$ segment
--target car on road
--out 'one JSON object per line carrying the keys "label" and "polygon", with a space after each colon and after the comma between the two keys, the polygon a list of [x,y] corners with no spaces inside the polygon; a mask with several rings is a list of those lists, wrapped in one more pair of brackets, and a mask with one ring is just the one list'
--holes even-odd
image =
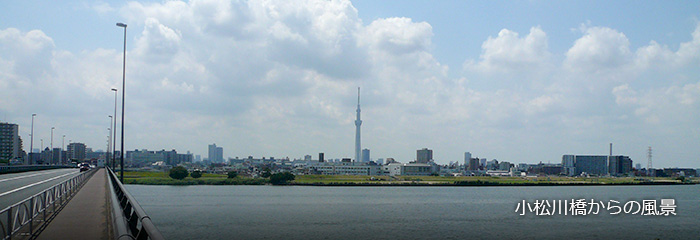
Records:
{"label": "car on road", "polygon": [[78,166],[80,170],[80,172],[87,171],[90,169],[90,165],[87,163],[81,163],[79,164],[78,165]]}

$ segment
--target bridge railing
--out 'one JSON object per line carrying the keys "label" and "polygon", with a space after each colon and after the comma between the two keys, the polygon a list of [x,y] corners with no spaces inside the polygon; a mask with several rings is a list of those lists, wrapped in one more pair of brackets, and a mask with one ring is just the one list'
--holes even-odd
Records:
{"label": "bridge railing", "polygon": [[55,185],[45,190],[0,211],[0,237],[3,239],[22,238],[33,238],[45,228],[47,224],[69,201],[96,171],[94,169],[82,173]]}
{"label": "bridge railing", "polygon": [[0,174],[21,172],[32,171],[45,170],[63,168],[74,168],[77,166],[73,165],[17,165],[13,166],[0,166]]}
{"label": "bridge railing", "polygon": [[107,168],[109,174],[110,188],[112,191],[112,204],[115,211],[113,211],[115,232],[118,239],[147,239],[160,240],[164,238],[158,229],[152,222],[150,218],[137,202],[125,188],[116,175],[111,169]]}

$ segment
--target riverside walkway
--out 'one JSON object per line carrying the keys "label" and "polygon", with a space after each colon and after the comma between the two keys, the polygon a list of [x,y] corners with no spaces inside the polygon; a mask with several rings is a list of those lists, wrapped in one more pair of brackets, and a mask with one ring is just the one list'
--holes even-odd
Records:
{"label": "riverside walkway", "polygon": [[100,168],[54,218],[39,235],[37,239],[113,239],[113,234],[111,226],[110,200],[109,182],[105,168]]}

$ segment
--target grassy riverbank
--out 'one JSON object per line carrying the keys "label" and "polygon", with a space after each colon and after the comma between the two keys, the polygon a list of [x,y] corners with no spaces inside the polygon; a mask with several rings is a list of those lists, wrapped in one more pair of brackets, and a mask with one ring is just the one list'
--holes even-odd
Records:
{"label": "grassy riverbank", "polygon": [[670,178],[634,178],[630,177],[626,178],[581,178],[550,176],[552,177],[493,177],[487,176],[471,177],[417,176],[398,176],[394,177],[386,176],[377,176],[373,177],[363,176],[336,176],[314,175],[303,175],[297,177],[293,184],[299,185],[330,186],[392,186],[396,185],[401,186],[502,186],[537,186],[560,185],[648,185],[671,184],[698,184],[697,180],[693,182],[689,181],[683,182]]}
{"label": "grassy riverbank", "polygon": [[[514,177],[454,177],[432,176],[372,176],[328,175],[298,175],[289,185],[332,186],[544,186],[567,185],[646,185],[669,184],[698,184],[698,179],[683,182],[670,178],[579,178],[554,176],[550,177],[536,177],[532,178]],[[176,180],[169,177],[167,172],[125,172],[124,181],[127,184],[158,185],[260,185],[269,184],[269,179],[243,177],[229,178],[225,175],[204,173],[201,178],[195,179],[188,177],[182,180]]]}
{"label": "grassy riverbank", "polygon": [[189,176],[182,180],[178,180],[170,178],[167,172],[153,172],[139,171],[137,172],[124,172],[124,183],[127,184],[156,185],[263,185],[269,182],[267,179],[258,179],[243,177],[229,178],[225,175],[204,173],[200,178],[195,179]]}

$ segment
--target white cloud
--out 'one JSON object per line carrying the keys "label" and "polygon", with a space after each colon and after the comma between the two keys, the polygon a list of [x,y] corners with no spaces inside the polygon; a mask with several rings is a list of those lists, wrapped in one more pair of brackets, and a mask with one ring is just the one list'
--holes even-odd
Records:
{"label": "white cloud", "polygon": [[605,73],[609,71],[618,71],[626,67],[632,61],[632,55],[629,48],[630,44],[626,36],[622,33],[616,30],[605,27],[591,27],[583,26],[581,30],[586,34],[584,36],[575,41],[574,45],[567,51],[564,66],[576,72],[595,73]]}
{"label": "white cloud", "polygon": [[164,25],[160,24],[158,20],[153,18],[147,18],[145,22],[145,27],[139,39],[137,39],[136,47],[134,50],[135,54],[140,55],[137,57],[146,58],[152,63],[168,63],[174,56],[179,51],[181,39],[181,33]]}
{"label": "white cloud", "polygon": [[384,51],[390,54],[399,56],[405,54],[423,51],[430,51],[431,39],[433,35],[431,26],[425,22],[415,23],[409,18],[388,18],[386,19],[377,19],[367,26],[363,35],[362,43],[369,46],[373,49],[379,51]]}
{"label": "white cloud", "polygon": [[34,81],[50,71],[50,62],[52,51],[55,46],[53,40],[40,30],[34,30],[24,33],[17,29],[13,28],[9,28],[4,30],[0,30],[0,57],[11,63],[13,69],[17,76],[25,80]]}
{"label": "white cloud", "polygon": [[652,40],[647,46],[637,49],[635,62],[638,68],[643,70],[650,69],[673,70],[687,66],[696,66],[696,65],[700,59],[700,24],[697,25],[692,35],[692,41],[681,43],[677,51],[673,52],[668,46],[663,45],[663,46]]}
{"label": "white cloud", "polygon": [[521,38],[518,33],[507,29],[502,29],[495,38],[489,37],[482,45],[482,51],[479,62],[467,61],[465,67],[471,70],[490,73],[515,72],[532,71],[540,71],[547,65],[551,55],[548,51],[548,43],[546,33],[539,27],[532,27],[528,35]]}

